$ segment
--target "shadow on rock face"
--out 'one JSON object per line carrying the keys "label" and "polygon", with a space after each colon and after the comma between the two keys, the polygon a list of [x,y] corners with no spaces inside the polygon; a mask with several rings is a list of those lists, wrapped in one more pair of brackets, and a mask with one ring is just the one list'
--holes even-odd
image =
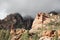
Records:
{"label": "shadow on rock face", "polygon": [[24,19],[25,29],[29,29],[27,30],[31,29],[32,23],[34,19],[30,16],[25,16]]}

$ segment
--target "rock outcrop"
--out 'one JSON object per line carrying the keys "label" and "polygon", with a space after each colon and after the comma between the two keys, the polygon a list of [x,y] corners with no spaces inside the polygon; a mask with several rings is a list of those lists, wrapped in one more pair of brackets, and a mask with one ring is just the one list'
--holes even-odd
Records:
{"label": "rock outcrop", "polygon": [[52,37],[45,36],[43,37],[42,37],[38,40],[52,40],[53,38]]}
{"label": "rock outcrop", "polygon": [[[59,18],[58,14],[54,12],[50,12],[49,14],[45,13],[38,13],[35,18],[32,25],[32,29],[28,32],[32,33],[39,33],[43,36],[50,36],[48,37],[52,36],[50,37],[55,36],[55,33],[54,28],[56,27],[59,20]],[[58,35],[60,35],[59,31],[57,29]],[[42,31],[42,35],[41,33]],[[55,13],[55,14],[54,15],[54,13]],[[52,14],[52,15],[51,16],[51,14]],[[38,35],[39,35],[40,34],[38,34]]]}
{"label": "rock outcrop", "polygon": [[1,20],[0,24],[0,28],[9,29],[11,29],[11,25],[13,24],[15,29],[16,27],[17,29],[17,27],[20,23],[22,26],[23,20],[22,16],[18,13],[15,13],[13,14],[8,15],[5,19]]}
{"label": "rock outcrop", "polygon": [[39,30],[37,29],[42,28],[42,25],[44,28],[46,23],[47,25],[50,21],[50,19],[48,15],[49,14],[43,13],[38,13],[36,16],[35,20],[33,21],[32,28],[30,31],[31,32],[34,30]]}
{"label": "rock outcrop", "polygon": [[[5,19],[2,20],[0,20],[0,29],[4,28],[3,29],[10,29],[10,34],[12,38],[11,38],[11,40],[20,40],[21,39],[21,35],[23,35],[24,36],[23,33],[25,33],[26,32],[29,37],[30,40],[34,39],[32,38],[35,35],[36,36],[36,33],[37,33],[37,36],[40,38],[39,40],[51,40],[53,36],[53,37],[56,36],[56,35],[60,37],[60,30],[54,29],[54,28],[58,28],[58,27],[60,28],[59,25],[60,25],[60,18],[56,12],[50,12],[49,14],[48,13],[43,13],[41,12],[41,13],[39,13],[36,15],[36,18],[34,19],[32,17],[29,16],[27,16],[23,18],[19,13],[11,14],[7,16]],[[28,32],[27,32],[28,29]],[[32,22],[34,22],[32,23]],[[58,26],[56,27],[56,26]],[[18,28],[20,28],[18,29]],[[55,14],[54,13],[55,13]],[[33,21],[34,20],[34,21]]]}
{"label": "rock outcrop", "polygon": [[[29,16],[25,17],[23,17],[18,13],[14,13],[7,16],[7,17],[2,20],[0,20],[0,29],[7,29],[16,28],[20,28],[29,29],[27,30],[31,29],[32,24],[33,20],[33,18]],[[10,26],[13,25],[13,27]]]}
{"label": "rock outcrop", "polygon": [[11,36],[11,40],[19,40],[21,36],[25,31],[25,29],[18,29],[16,30],[12,29],[10,33]]}

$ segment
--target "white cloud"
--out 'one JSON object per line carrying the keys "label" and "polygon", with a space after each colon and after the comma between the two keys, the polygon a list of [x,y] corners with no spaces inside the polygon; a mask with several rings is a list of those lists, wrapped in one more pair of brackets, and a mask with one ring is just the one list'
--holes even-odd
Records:
{"label": "white cloud", "polygon": [[0,19],[4,19],[8,14],[7,15],[8,4],[6,2],[2,2],[4,3],[1,3],[0,8]]}
{"label": "white cloud", "polygon": [[[7,13],[11,13],[11,12],[18,12],[21,13],[22,15],[27,15],[28,14],[28,15],[34,15],[39,12],[39,11],[48,12],[53,10],[60,10],[60,0],[6,0],[6,1],[2,0],[0,2],[3,2],[3,4],[0,3],[1,5],[0,6],[2,6],[2,7],[0,7],[0,8],[3,8],[3,10],[0,9],[2,11],[5,12],[6,15]],[[2,6],[3,4],[5,4],[5,6]],[[7,9],[5,11],[3,11],[4,9]],[[8,4],[7,6],[6,4]],[[6,4],[5,3],[6,3]],[[1,13],[1,12],[0,12]],[[3,14],[3,13],[2,13]]]}

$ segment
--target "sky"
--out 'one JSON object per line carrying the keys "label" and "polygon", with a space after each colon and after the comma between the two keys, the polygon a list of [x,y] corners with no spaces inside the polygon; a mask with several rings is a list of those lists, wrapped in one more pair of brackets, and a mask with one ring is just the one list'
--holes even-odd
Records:
{"label": "sky", "polygon": [[8,15],[12,13],[18,12],[19,13],[23,16],[29,15],[34,17],[38,12],[47,12],[60,10],[60,0],[0,0],[0,19],[3,19]]}

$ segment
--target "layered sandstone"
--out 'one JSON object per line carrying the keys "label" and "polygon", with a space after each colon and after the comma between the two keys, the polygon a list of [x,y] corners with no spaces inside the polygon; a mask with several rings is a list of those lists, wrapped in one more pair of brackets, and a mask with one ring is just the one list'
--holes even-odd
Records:
{"label": "layered sandstone", "polygon": [[46,13],[41,12],[37,14],[34,20],[32,25],[32,29],[40,29],[38,28],[46,27],[47,24],[51,22],[58,22],[59,21],[59,17],[57,13],[54,12]]}
{"label": "layered sandstone", "polygon": [[49,15],[45,13],[38,13],[36,16],[34,22],[33,20],[32,29],[29,31],[31,32],[35,30],[38,30],[40,28],[45,27],[45,24],[48,24],[50,21]]}

